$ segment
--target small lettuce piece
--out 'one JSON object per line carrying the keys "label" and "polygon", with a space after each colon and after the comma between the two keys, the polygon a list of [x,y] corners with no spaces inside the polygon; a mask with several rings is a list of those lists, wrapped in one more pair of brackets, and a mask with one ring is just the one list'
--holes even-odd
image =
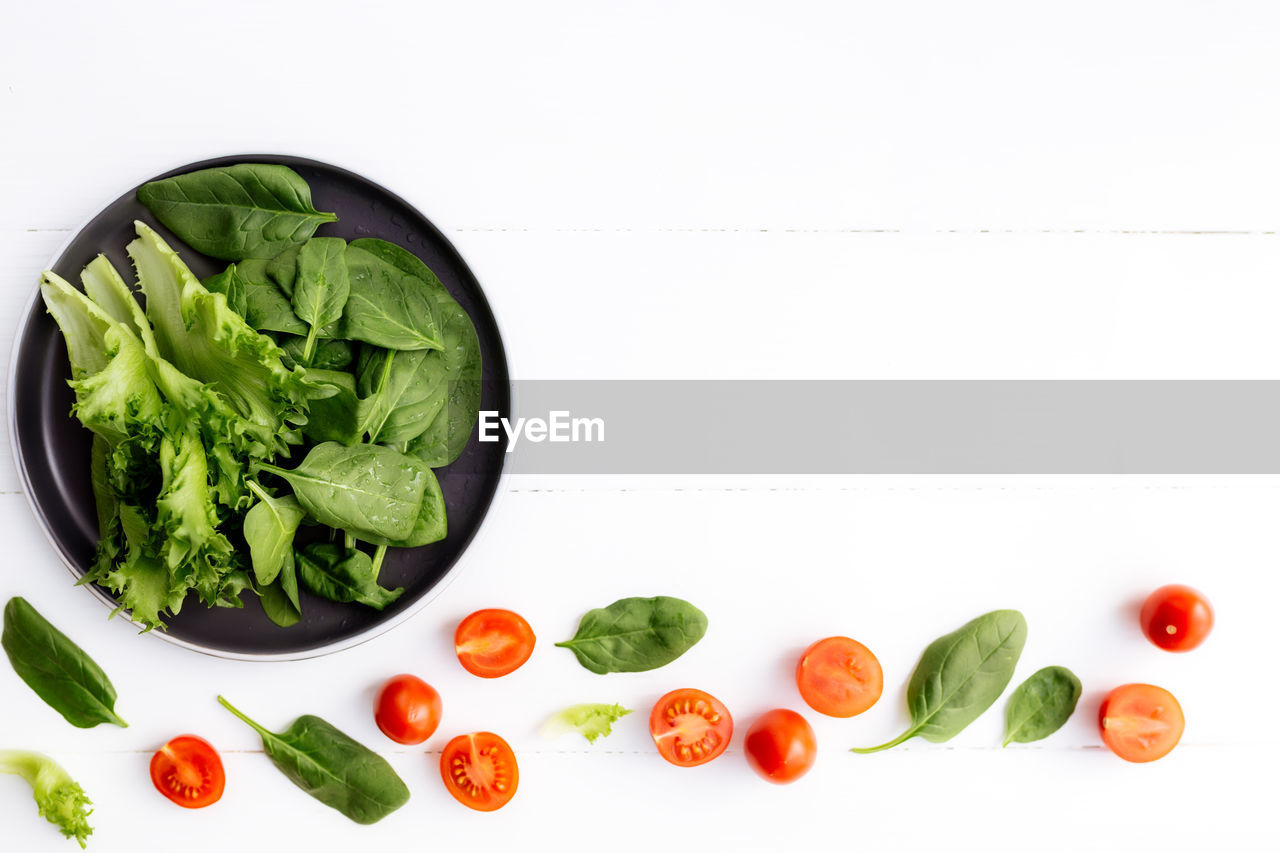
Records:
{"label": "small lettuce piece", "polygon": [[618,704],[589,704],[574,705],[564,709],[549,719],[543,729],[544,734],[549,737],[557,737],[571,731],[578,731],[590,744],[600,737],[606,737],[611,734],[613,723],[633,711]]}
{"label": "small lettuce piece", "polygon": [[20,750],[0,750],[0,773],[19,775],[31,785],[40,816],[56,826],[66,838],[74,838],[83,849],[86,839],[93,831],[87,819],[92,810],[87,808],[91,803],[83,789],[62,767],[47,756],[40,753]]}

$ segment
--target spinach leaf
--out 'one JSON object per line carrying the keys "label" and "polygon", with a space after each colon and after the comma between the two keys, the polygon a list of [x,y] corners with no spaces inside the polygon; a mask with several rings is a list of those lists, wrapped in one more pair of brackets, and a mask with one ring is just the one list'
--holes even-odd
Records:
{"label": "spinach leaf", "polygon": [[652,598],[624,598],[602,609],[591,610],[582,618],[577,632],[571,640],[555,643],[573,651],[582,666],[595,673],[647,671],[661,667],[677,659],[704,636],[707,626],[706,615],[688,602],[677,598],[660,596]]}
{"label": "spinach leaf", "polygon": [[361,433],[357,416],[360,403],[356,394],[356,379],[350,374],[342,371],[313,368],[307,368],[307,379],[335,388],[337,392],[325,398],[313,398],[309,404],[308,421],[301,429],[305,436],[316,442],[335,441],[348,445],[358,443]]}
{"label": "spinach leaf", "polygon": [[224,271],[206,279],[201,283],[211,292],[224,293],[230,308],[238,313],[254,330],[279,332],[297,335],[306,335],[307,325],[296,316],[289,301],[272,281],[266,278],[261,261],[248,260],[229,265]]}
{"label": "spinach leaf", "polygon": [[124,727],[128,726],[115,712],[116,690],[104,672],[92,658],[44,618],[22,597],[13,597],[4,607],[4,623],[0,641],[17,675],[44,701],[75,727],[90,728],[102,723],[110,723]]}
{"label": "spinach leaf", "polygon": [[438,354],[428,350],[402,351],[364,347],[362,351],[357,377],[357,390],[360,395],[359,432],[367,435],[370,442],[401,446],[424,432],[446,403],[445,361]]}
{"label": "spinach leaf", "polygon": [[321,223],[337,221],[336,214],[317,211],[312,204],[309,185],[295,172],[285,166],[262,164],[237,164],[197,171],[145,184],[136,191],[139,201],[184,242],[201,253],[217,258],[236,261],[248,258],[272,258],[291,246],[305,242]]}
{"label": "spinach leaf", "polygon": [[[312,357],[310,367],[325,370],[341,370],[349,366],[354,358],[353,347],[349,341],[342,339],[322,339],[317,342],[315,351]],[[301,364],[305,346],[305,331],[302,336],[291,335],[283,338],[280,342],[281,347],[289,358],[296,364]]]}
{"label": "spinach leaf", "polygon": [[360,824],[372,824],[389,815],[408,801],[410,795],[407,786],[384,759],[324,720],[311,715],[302,715],[285,731],[277,733],[270,732],[246,716],[219,695],[218,702],[257,732],[261,738],[265,752],[281,772],[302,790]]}
{"label": "spinach leaf", "polygon": [[443,351],[431,354],[444,362],[447,387],[446,403],[424,432],[410,441],[407,451],[432,468],[442,467],[455,461],[465,448],[477,421],[481,395],[482,361],[478,338],[470,318],[457,302],[447,296],[439,299],[444,342]]}
{"label": "spinach leaf", "polygon": [[427,482],[427,468],[417,460],[389,447],[364,444],[348,447],[336,442],[325,442],[315,446],[298,466],[291,470],[256,462],[256,467],[273,473],[289,482],[302,506],[315,519],[331,527],[349,531],[360,538],[380,537],[398,541],[410,534],[418,516]]}
{"label": "spinach leaf", "polygon": [[370,556],[356,548],[349,551],[335,544],[316,543],[307,546],[297,553],[297,563],[303,584],[314,594],[338,602],[356,602],[381,610],[398,599],[403,592],[403,588],[389,590],[378,585]]}
{"label": "spinach leaf", "polygon": [[[302,617],[298,600],[296,570],[292,552],[286,559],[286,564],[275,581],[259,591],[260,603],[265,614],[279,627],[288,628],[298,623]],[[292,583],[286,585],[286,578]]]}
{"label": "spinach leaf", "polygon": [[287,559],[292,557],[294,535],[306,514],[294,496],[279,498],[272,497],[257,483],[249,480],[246,485],[260,500],[246,512],[243,527],[244,537],[249,547],[253,571],[258,584],[264,586],[272,583],[280,573]]}
{"label": "spinach leaf", "polygon": [[1006,746],[1012,742],[1027,743],[1044,739],[1062,727],[1074,712],[1082,691],[1081,681],[1068,669],[1060,666],[1050,666],[1037,671],[1014,690],[1006,708],[1006,735],[1002,745]]}
{"label": "spinach leaf", "polygon": [[380,546],[409,547],[416,547],[443,540],[447,534],[447,521],[445,500],[437,478],[431,470],[426,469],[427,481],[420,512],[409,535],[399,540],[391,540],[375,537],[364,539],[372,544]]}
{"label": "spinach leaf", "polygon": [[441,287],[438,280],[423,264],[405,250],[393,247],[416,261],[420,271],[412,271],[388,261],[381,252],[369,252],[371,242],[380,244],[384,241],[356,240],[348,250],[351,291],[344,313],[344,328],[348,337],[391,349],[406,350],[441,349],[442,343],[437,316],[436,287]]}
{"label": "spinach leaf", "polygon": [[337,337],[337,324],[341,320],[350,290],[345,241],[339,238],[312,238],[300,248],[297,258],[297,274],[291,299],[294,313],[309,326],[301,363],[305,366],[310,366],[317,342],[321,337],[330,338]]}
{"label": "spinach leaf", "polygon": [[273,281],[288,298],[292,299],[297,270],[297,259],[301,244],[291,246],[267,262],[265,271],[269,279]]}
{"label": "spinach leaf", "polygon": [[912,724],[901,736],[876,747],[852,749],[858,753],[869,753],[893,747],[915,736],[937,743],[949,740],[986,711],[999,697],[1011,679],[1026,638],[1026,623],[1022,614],[1014,610],[1001,610],[988,613],[941,637],[927,647],[908,684],[907,698]]}

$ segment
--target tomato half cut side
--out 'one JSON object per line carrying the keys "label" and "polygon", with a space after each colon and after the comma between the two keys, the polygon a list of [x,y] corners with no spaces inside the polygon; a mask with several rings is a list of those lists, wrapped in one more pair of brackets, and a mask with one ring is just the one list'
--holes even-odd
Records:
{"label": "tomato half cut side", "polygon": [[221,799],[225,786],[225,773],[219,754],[206,740],[194,735],[183,735],[170,740],[154,754],[150,762],[150,778],[158,791],[177,805],[193,809],[210,805]]}
{"label": "tomato half cut side", "polygon": [[1161,587],[1150,594],[1144,602],[1140,616],[1141,626],[1148,639],[1159,648],[1173,652],[1187,652],[1201,645],[1212,629],[1214,622],[1213,611],[1207,599],[1195,589],[1184,585],[1174,584]]}
{"label": "tomato half cut side", "polygon": [[462,666],[469,672],[479,677],[494,678],[509,674],[525,663],[532,654],[536,639],[528,622],[513,611],[498,609],[485,609],[473,613],[462,620],[455,632],[455,651]]}
{"label": "tomato half cut side", "polygon": [[441,755],[441,773],[445,786],[453,797],[465,806],[480,811],[494,811],[506,805],[516,793],[519,779],[518,766],[514,752],[506,741],[497,735],[489,732],[477,732],[456,737],[449,741]]}
{"label": "tomato half cut side", "polygon": [[669,692],[658,700],[651,713],[649,725],[650,733],[661,756],[669,762],[678,766],[689,767],[705,764],[723,753],[731,740],[733,729],[732,717],[726,707],[716,698],[701,690],[685,688]]}
{"label": "tomato half cut side", "polygon": [[1138,763],[1153,761],[1165,756],[1177,745],[1183,732],[1185,723],[1182,709],[1173,695],[1165,689],[1152,685],[1135,683],[1116,687],[1102,702],[1099,713],[1099,725],[1103,741],[1113,753],[1125,760]]}
{"label": "tomato half cut side", "polygon": [[796,682],[803,699],[814,710],[829,716],[847,718],[863,713],[876,703],[883,691],[883,675],[881,665],[873,653],[863,645],[848,637],[834,636],[817,641],[804,651],[797,665]]}
{"label": "tomato half cut side", "polygon": [[381,689],[375,703],[375,721],[379,728],[387,737],[400,744],[413,745],[422,743],[434,733],[440,721],[442,713],[442,703],[439,693],[427,683],[411,674],[400,674],[388,680]]}

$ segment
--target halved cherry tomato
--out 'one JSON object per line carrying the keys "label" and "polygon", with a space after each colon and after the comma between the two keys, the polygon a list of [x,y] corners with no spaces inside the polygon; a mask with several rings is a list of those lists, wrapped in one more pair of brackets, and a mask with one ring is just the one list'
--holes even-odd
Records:
{"label": "halved cherry tomato", "polygon": [[716,698],[700,690],[686,688],[672,691],[660,698],[652,710],[649,723],[650,733],[662,757],[672,764],[688,767],[700,765],[710,761],[724,752],[730,741],[733,729],[733,721],[727,708]]}
{"label": "halved cherry tomato", "polygon": [[879,661],[871,651],[861,644],[847,637],[835,636],[816,641],[802,655],[796,669],[796,682],[802,697],[809,706],[820,713],[836,717],[852,717],[871,708],[883,693],[883,675]]}
{"label": "halved cherry tomato", "polygon": [[205,739],[192,735],[184,735],[172,739],[154,754],[150,762],[150,778],[158,791],[173,802],[185,808],[202,808],[218,801],[224,792],[225,776],[223,765],[217,752]]}
{"label": "halved cherry tomato", "polygon": [[744,744],[748,762],[754,770],[766,780],[778,784],[792,783],[811,770],[816,756],[816,739],[812,728],[801,715],[788,709],[775,709],[764,714],[753,723],[747,732]]}
{"label": "halved cherry tomato", "polygon": [[536,638],[527,621],[512,611],[500,609],[484,609],[471,614],[460,623],[455,633],[455,650],[462,666],[469,672],[480,677],[495,678],[511,673],[525,663],[532,654]]}
{"label": "halved cherry tomato", "polygon": [[1212,608],[1204,596],[1191,587],[1175,584],[1161,587],[1150,594],[1143,605],[1140,618],[1143,631],[1152,643],[1165,650],[1175,652],[1189,651],[1200,645],[1208,635],[1213,626],[1214,620]]}
{"label": "halved cherry tomato", "polygon": [[453,797],[466,806],[479,811],[494,811],[509,802],[517,790],[519,775],[515,754],[505,740],[495,734],[487,732],[478,732],[456,737],[449,741],[443,751],[440,764],[443,781]]}
{"label": "halved cherry tomato", "polygon": [[424,681],[411,674],[400,674],[387,681],[380,691],[375,704],[375,720],[379,728],[386,736],[400,744],[420,744],[434,733],[441,719],[442,709],[441,699],[437,691]]}
{"label": "halved cherry tomato", "polygon": [[1180,705],[1171,693],[1157,686],[1134,683],[1115,688],[1103,701],[1099,713],[1099,724],[1103,741],[1120,758],[1133,762],[1150,762],[1165,756],[1176,746],[1184,730],[1184,717]]}

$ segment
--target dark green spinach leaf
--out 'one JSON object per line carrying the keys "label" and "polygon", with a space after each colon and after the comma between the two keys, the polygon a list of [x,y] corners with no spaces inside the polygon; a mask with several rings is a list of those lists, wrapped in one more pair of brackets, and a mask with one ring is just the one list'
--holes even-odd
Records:
{"label": "dark green spinach leaf", "polygon": [[899,737],[876,747],[852,749],[858,753],[871,753],[892,747],[918,735],[934,743],[945,742],[956,735],[988,709],[999,697],[1011,679],[1026,639],[1026,623],[1022,614],[1014,610],[999,610],[976,618],[955,631],[939,638],[926,648],[908,684],[907,701],[913,724]]}
{"label": "dark green spinach leaf", "polygon": [[248,258],[272,259],[290,246],[302,244],[310,238],[320,224],[336,221],[336,215],[317,211],[312,204],[309,185],[296,173],[285,166],[264,164],[238,164],[196,171],[145,184],[137,192],[138,200],[184,242],[198,251],[215,258],[237,261]]}
{"label": "dark green spinach leaf", "polygon": [[314,594],[338,602],[357,602],[381,610],[398,599],[403,592],[403,588],[390,590],[378,585],[370,556],[357,549],[347,550],[335,544],[325,543],[314,543],[297,552],[296,561],[303,584]]}
{"label": "dark green spinach leaf", "polygon": [[244,537],[249,547],[253,570],[257,583],[262,586],[270,584],[276,579],[288,558],[292,557],[294,536],[306,514],[294,496],[273,497],[254,481],[249,480],[246,485],[260,500],[246,512],[243,527]]}
{"label": "dark green spinach leaf", "polygon": [[443,540],[447,535],[447,522],[445,500],[437,478],[431,470],[427,469],[428,480],[424,493],[421,509],[410,534],[403,539],[394,541],[376,537],[366,539],[369,543],[380,546],[416,547]]}
{"label": "dark green spinach leaf", "polygon": [[350,291],[345,241],[339,238],[312,238],[300,248],[297,258],[297,274],[291,299],[294,312],[309,328],[301,362],[305,366],[310,366],[318,339],[338,337],[337,331]]}
{"label": "dark green spinach leaf", "polygon": [[420,461],[389,447],[364,444],[348,447],[336,442],[324,442],[314,447],[297,467],[291,470],[259,463],[258,467],[275,474],[289,482],[302,506],[318,521],[336,529],[349,531],[360,538],[381,537],[392,540],[402,539],[410,534],[418,517],[427,480],[427,469]]}
{"label": "dark green spinach leaf", "polygon": [[324,720],[312,715],[301,716],[285,731],[277,733],[270,732],[242,713],[219,695],[220,703],[259,734],[266,754],[283,774],[308,794],[360,824],[373,824],[407,803],[410,795],[407,786],[384,759]]}
{"label": "dark green spinach leaf", "polygon": [[444,342],[443,351],[432,354],[432,358],[442,360],[445,367],[446,403],[425,430],[410,442],[407,451],[432,468],[444,467],[455,461],[465,448],[477,421],[481,396],[482,362],[479,341],[470,318],[457,302],[448,297],[441,297],[439,303]]}
{"label": "dark green spinach leaf", "polygon": [[[350,365],[355,358],[351,342],[343,339],[322,339],[317,342],[310,367],[325,370],[342,370]],[[306,341],[305,332],[303,336],[290,335],[281,337],[280,345],[286,355],[296,364],[301,364]]]}
{"label": "dark green spinach leaf", "polygon": [[103,723],[128,726],[115,712],[116,690],[104,672],[92,658],[44,618],[22,597],[14,597],[5,605],[3,630],[0,641],[16,673],[38,696],[74,726],[87,729]]}
{"label": "dark green spinach leaf", "polygon": [[1037,671],[1014,690],[1006,707],[1004,747],[1012,742],[1027,743],[1044,739],[1062,727],[1072,715],[1082,693],[1081,681],[1068,669],[1060,666],[1050,666]]}
{"label": "dark green spinach leaf", "polygon": [[267,262],[265,270],[269,279],[276,283],[285,296],[291,299],[293,294],[297,271],[297,259],[301,244],[291,246]]}
{"label": "dark green spinach leaf", "polygon": [[367,435],[370,442],[401,446],[423,433],[446,404],[447,387],[445,364],[439,353],[425,350],[402,351],[365,347],[362,351],[357,378],[357,391],[360,395],[359,432]]}
{"label": "dark green spinach leaf", "polygon": [[360,402],[357,397],[355,377],[343,371],[321,369],[314,367],[306,369],[308,380],[327,385],[337,390],[335,394],[322,398],[311,399],[307,422],[302,428],[303,435],[316,442],[335,441],[351,445],[359,442],[361,433],[358,420]]}
{"label": "dark green spinach leaf", "polygon": [[412,272],[387,261],[382,254],[369,251],[370,240],[356,240],[348,250],[351,290],[344,314],[344,329],[348,337],[390,349],[405,350],[441,349],[442,343],[437,316],[437,299],[435,288],[440,283],[422,263],[399,247],[393,247],[413,259],[432,281],[425,280],[421,272]]}
{"label": "dark green spinach leaf", "polygon": [[617,601],[605,608],[592,610],[585,614],[574,637],[555,645],[572,650],[582,666],[595,673],[647,671],[661,667],[677,659],[702,638],[707,628],[707,616],[689,602],[676,598],[660,596],[652,598],[627,598]]}

